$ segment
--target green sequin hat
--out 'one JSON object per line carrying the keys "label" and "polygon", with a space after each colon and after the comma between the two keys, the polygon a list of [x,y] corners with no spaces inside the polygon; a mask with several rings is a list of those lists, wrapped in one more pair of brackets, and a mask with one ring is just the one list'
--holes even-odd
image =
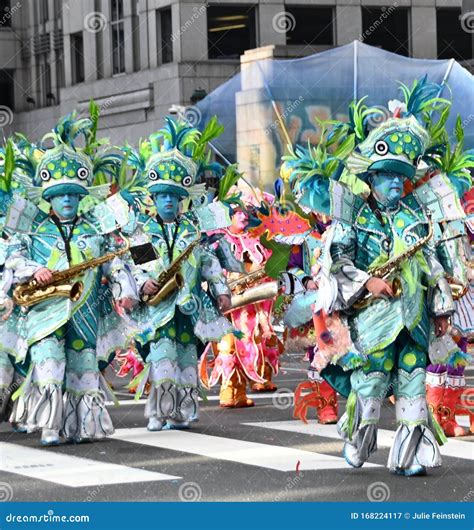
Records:
{"label": "green sequin hat", "polygon": [[[50,133],[45,134],[39,144],[32,144],[22,135],[18,135],[18,155],[15,161],[16,166],[31,180],[25,188],[27,198],[38,204],[42,199],[49,200],[56,195],[75,194],[82,196],[91,195],[92,199],[104,199],[110,192],[110,182],[117,178],[124,160],[123,154],[108,152],[108,140],[96,138],[99,115],[99,109],[96,103],[91,100],[89,108],[90,117],[78,118],[76,112],[62,118]],[[83,138],[82,146],[77,145],[79,137]],[[52,141],[53,145],[47,145]]]}
{"label": "green sequin hat", "polygon": [[197,164],[189,157],[184,154],[177,148],[155,154],[149,160],[145,168],[145,175],[147,179],[147,187],[150,193],[155,193],[166,192],[173,193],[182,198],[188,197],[190,191],[195,184],[198,170]]}
{"label": "green sequin hat", "polygon": [[[385,171],[402,175],[410,179],[415,176],[417,165],[429,142],[429,133],[425,130],[413,115],[407,118],[391,118],[370,132],[366,140],[358,146],[360,154],[370,160],[364,171],[371,172]],[[351,166],[351,159],[348,159],[348,166]]]}
{"label": "green sequin hat", "polygon": [[[415,80],[411,88],[401,83],[400,87],[404,97],[404,101],[392,100],[388,103],[388,110],[392,110],[392,116],[365,135],[371,113],[374,109],[360,107],[360,104],[353,105],[359,128],[355,130],[358,139],[356,148],[347,159],[346,164],[349,171],[365,181],[371,173],[381,171],[402,175],[414,182],[418,179],[417,170],[420,162],[429,156],[439,148],[436,144],[439,139],[433,133],[440,130],[440,125],[447,114],[451,105],[450,100],[439,97],[443,89],[442,85],[428,82],[426,76],[419,80]],[[379,114],[381,109],[375,109]],[[436,121],[439,114],[439,122]]]}
{"label": "green sequin hat", "polygon": [[47,200],[57,195],[70,194],[88,195],[93,173],[93,167],[88,157],[79,152],[75,151],[63,144],[51,150],[46,152],[37,168],[34,183],[37,186],[41,186],[42,190],[42,197]]}
{"label": "green sequin hat", "polygon": [[204,176],[206,172],[213,173],[219,178],[224,174],[223,166],[211,160],[212,156],[209,146],[210,141],[220,135],[224,129],[215,116],[210,119],[201,131],[191,126],[181,118],[173,116],[165,116],[166,125],[148,138],[140,142],[137,149],[127,145],[123,148],[127,164],[135,170],[135,182],[151,194],[160,193],[171,193],[176,195],[181,199],[190,198],[194,205],[201,204],[206,200],[207,194]]}

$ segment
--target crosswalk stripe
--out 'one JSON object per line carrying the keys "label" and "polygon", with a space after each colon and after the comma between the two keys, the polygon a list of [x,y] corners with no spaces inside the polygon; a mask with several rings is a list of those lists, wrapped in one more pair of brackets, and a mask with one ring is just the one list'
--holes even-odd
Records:
{"label": "crosswalk stripe", "polygon": [[20,446],[12,443],[0,442],[0,471],[18,474],[31,478],[39,479],[70,487],[78,487],[125,483],[161,481],[180,479],[180,477],[139,469],[122,465],[96,461],[86,458],[71,456],[56,452],[46,450]]}
{"label": "crosswalk stripe", "polygon": [[[118,405],[123,406],[127,406],[142,405],[146,403],[146,398],[141,398],[136,400],[132,397],[128,399],[118,400]],[[275,394],[251,394],[246,395],[253,400],[261,401],[266,400],[272,400],[274,395]],[[198,399],[205,407],[206,401],[211,402],[217,401],[220,399],[219,396],[207,396],[205,401],[201,398]],[[294,394],[293,392],[278,392],[278,399],[293,398]],[[115,392],[115,396],[128,396],[129,394],[122,392]],[[106,404],[108,406],[113,406],[115,403],[111,401],[107,401]]]}
{"label": "crosswalk stripe", "polygon": [[215,436],[186,431],[172,431],[150,432],[143,428],[135,428],[131,429],[118,429],[113,436],[113,438],[128,442],[177,451],[223,460],[281,471],[295,471],[299,462],[298,468],[302,470],[316,470],[346,468],[347,464],[342,458],[298,449],[239,440],[225,437]]}
{"label": "crosswalk stripe", "polygon": [[[341,439],[337,432],[336,425],[321,425],[314,420],[306,424],[298,420],[294,421],[290,420],[288,421],[262,422],[256,422],[244,423],[244,425],[269,429],[273,429],[288,432],[293,432],[324,437],[334,439]],[[450,438],[446,444],[440,447],[441,454],[445,456],[470,460],[474,460],[474,444],[468,441],[455,440]],[[394,439],[395,431],[383,429],[378,429],[377,445],[380,447],[390,448]]]}

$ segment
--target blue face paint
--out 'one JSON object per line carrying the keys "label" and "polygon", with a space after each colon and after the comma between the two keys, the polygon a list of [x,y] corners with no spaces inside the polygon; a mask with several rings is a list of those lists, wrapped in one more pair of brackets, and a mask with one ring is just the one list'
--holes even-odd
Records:
{"label": "blue face paint", "polygon": [[391,173],[385,173],[377,172],[372,178],[371,185],[375,198],[382,204],[386,206],[393,207],[397,205],[401,198],[403,193],[403,181],[404,177]]}
{"label": "blue face paint", "polygon": [[59,219],[64,220],[73,220],[77,216],[78,208],[81,196],[77,194],[67,194],[63,195],[59,195],[52,197],[50,201],[53,211]]}
{"label": "blue face paint", "polygon": [[171,222],[175,220],[178,214],[179,202],[180,199],[178,195],[167,192],[162,193],[155,193],[153,196],[154,203],[156,207],[158,214],[164,222]]}

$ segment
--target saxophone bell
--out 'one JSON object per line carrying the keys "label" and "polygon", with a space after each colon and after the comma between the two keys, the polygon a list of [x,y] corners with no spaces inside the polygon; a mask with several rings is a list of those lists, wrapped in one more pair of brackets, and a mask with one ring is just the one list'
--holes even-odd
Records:
{"label": "saxophone bell", "polygon": [[35,280],[27,284],[17,286],[13,292],[13,299],[16,304],[25,307],[30,307],[44,301],[54,297],[60,297],[67,298],[74,302],[78,301],[82,295],[84,286],[83,282],[79,281],[72,283],[66,283],[55,285],[51,285],[39,286]]}
{"label": "saxophone bell", "polygon": [[400,277],[396,276],[392,281],[391,285],[393,296],[394,298],[398,298],[401,296],[402,292],[402,283]]}

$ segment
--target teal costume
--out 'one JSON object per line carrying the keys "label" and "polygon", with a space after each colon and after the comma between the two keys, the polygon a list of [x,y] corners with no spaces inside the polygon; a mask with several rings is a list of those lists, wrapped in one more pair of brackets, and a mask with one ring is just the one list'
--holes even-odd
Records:
{"label": "teal costume", "polygon": [[[408,179],[415,184],[430,168],[419,164],[424,154],[427,163],[439,154],[439,138],[431,139],[429,134],[431,114],[425,109],[450,105],[446,100],[432,100],[440,89],[421,80],[410,90],[405,87],[406,103],[395,109],[394,116],[367,134],[366,119],[372,112],[360,102],[351,106],[349,124],[342,124],[329,136],[324,133],[318,152],[299,148],[286,159],[284,168],[288,172],[297,201],[301,206],[330,216],[335,220],[334,235],[327,245],[332,259],[331,276],[337,280],[337,297],[330,309],[347,315],[352,339],[357,351],[337,359],[339,370],[342,366],[350,380],[347,409],[337,426],[345,442],[344,455],[351,466],[360,467],[376,449],[377,428],[382,401],[388,392],[395,394],[398,427],[387,466],[395,473],[408,475],[424,473],[425,467],[440,466],[441,459],[435,433],[439,441],[444,440],[441,431],[429,413],[425,397],[425,376],[433,318],[452,315],[454,308],[450,290],[432,238],[425,242],[411,258],[401,260],[395,274],[402,287],[400,297],[373,298],[367,307],[359,308],[353,305],[367,293],[365,285],[371,277],[370,270],[401,254],[425,239],[431,224],[464,217],[455,192],[447,176],[440,174],[393,203],[381,203],[375,197],[374,180],[379,174]],[[327,149],[328,138],[339,140],[339,145],[330,156]],[[334,365],[323,372],[334,384]]]}
{"label": "teal costume", "polygon": [[[144,371],[137,378],[139,385],[136,396],[140,396],[146,382],[150,382],[151,386],[145,409],[145,417],[150,419],[148,428],[152,430],[185,427],[198,419],[198,398],[197,351],[198,342],[218,341],[233,329],[231,323],[216,310],[214,299],[221,295],[230,295],[219,261],[207,245],[199,243],[179,268],[185,284],[155,306],[144,304],[135,311],[135,317],[143,330],[136,338],[146,363]],[[133,272],[139,293],[143,296],[143,286],[147,280],[158,278],[160,274],[168,269],[172,261],[179,257],[190,244],[200,239],[203,232],[227,226],[230,222],[225,209],[212,211],[205,207],[191,209],[183,214],[179,214],[170,222],[164,222],[159,215],[140,215],[132,240],[134,245],[151,243],[158,258],[143,265],[133,266]],[[141,170],[149,192],[175,195],[183,199],[193,198],[195,204],[201,204],[201,198],[205,193],[204,186],[196,183],[199,172],[199,162],[193,159],[193,154],[199,145],[200,133],[167,117],[167,127],[157,135],[164,139],[145,159]],[[207,282],[207,291],[202,286],[203,281]]]}
{"label": "teal costume", "polygon": [[[126,347],[136,329],[127,325],[112,310],[111,299],[137,298],[132,276],[120,259],[116,258],[99,268],[90,269],[74,280],[83,282],[83,291],[78,300],[56,295],[29,307],[17,307],[0,338],[2,349],[7,351],[28,370],[25,382],[16,394],[17,399],[10,421],[23,426],[30,432],[42,429],[42,443],[49,445],[59,443],[58,432],[66,439],[77,442],[102,438],[113,433],[113,427],[105,405],[106,383],[99,371],[98,356],[106,358],[117,349]],[[109,186],[91,187],[92,178],[105,169],[107,163],[109,171],[113,171],[117,160],[92,158],[93,121],[65,118],[56,128],[53,135],[56,146],[49,150],[40,150],[33,145],[30,152],[36,155],[20,157],[16,161],[19,166],[32,171],[33,185],[25,191],[30,198],[48,200],[57,195],[97,196],[99,203],[69,220],[59,219],[53,211],[46,213],[26,199],[18,198],[9,209],[5,229],[16,235],[9,245],[6,266],[12,273],[14,285],[28,282],[40,268],[60,271],[100,256],[121,246],[115,236],[120,217],[126,217],[127,203],[117,196],[103,203],[100,199]],[[78,132],[84,133],[87,142],[84,150],[75,149],[73,141]],[[104,276],[109,281],[107,288],[102,281]]]}

